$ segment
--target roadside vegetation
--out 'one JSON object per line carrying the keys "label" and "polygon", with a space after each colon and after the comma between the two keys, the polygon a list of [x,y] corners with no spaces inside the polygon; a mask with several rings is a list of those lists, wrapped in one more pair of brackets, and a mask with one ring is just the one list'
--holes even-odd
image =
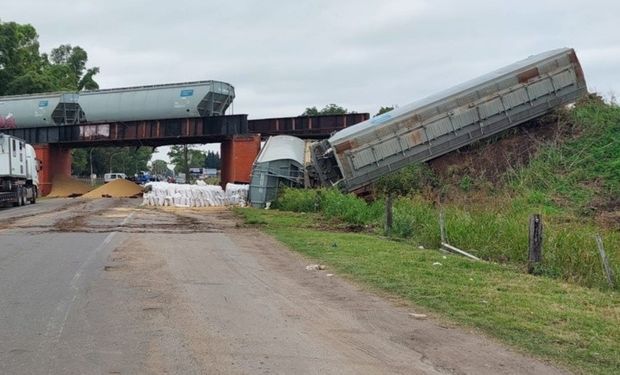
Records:
{"label": "roadside vegetation", "polygon": [[[328,265],[340,273],[379,290],[402,297],[420,307],[456,322],[477,328],[516,347],[583,373],[612,374],[620,367],[620,170],[620,108],[593,97],[567,111],[558,113],[523,129],[517,130],[429,164],[413,166],[382,180],[375,186],[374,199],[368,202],[351,194],[344,194],[334,189],[302,190],[285,189],[273,206],[278,210],[239,210],[249,224],[257,224],[293,249]],[[532,213],[542,213],[544,227],[543,260],[536,270],[537,276],[527,275],[528,221]],[[445,213],[448,242],[485,260],[477,262],[437,251],[440,240],[438,220],[440,210]],[[600,233],[615,276],[615,287],[607,285],[594,237]],[[384,200],[387,193],[395,195],[393,227],[389,239],[384,231],[385,214]]]}
{"label": "roadside vegetation", "polygon": [[620,365],[620,292],[588,288],[546,277],[527,275],[520,266],[505,263],[479,262],[433,250],[420,249],[409,241],[387,238],[372,232],[351,232],[347,224],[327,219],[320,213],[290,212],[244,208],[236,210],[248,224],[257,225],[290,248],[328,267],[329,271],[361,283],[373,290],[395,296],[413,304],[412,311],[430,314],[435,317],[475,328],[521,350],[581,373],[596,374],[615,374]]}
{"label": "roadside vegetation", "polygon": [[[354,229],[382,234],[385,219],[384,198],[386,192],[398,195],[394,203],[392,236],[429,248],[438,248],[440,244],[438,219],[441,209],[445,212],[447,236],[450,243],[483,259],[500,263],[507,263],[525,269],[527,258],[529,216],[534,213],[542,213],[544,224],[543,263],[536,269],[539,274],[590,287],[608,288],[594,236],[600,234],[616,277],[620,274],[620,108],[591,98],[570,112],[556,114],[552,119],[555,125],[554,132],[541,141],[536,150],[528,149],[527,164],[520,167],[509,163],[500,173],[477,169],[473,166],[450,165],[448,171],[433,170],[433,166],[423,165],[412,166],[379,181],[375,188],[375,200],[368,202],[351,194],[344,194],[335,189],[302,190],[284,189],[273,206],[283,211],[304,212],[319,212],[326,218],[348,224]],[[478,145],[474,153],[485,154],[486,145]],[[516,158],[522,155],[494,155],[498,158]],[[517,139],[521,142],[533,142],[529,139]],[[471,164],[480,164],[474,159]],[[620,281],[617,277],[615,289]]]}

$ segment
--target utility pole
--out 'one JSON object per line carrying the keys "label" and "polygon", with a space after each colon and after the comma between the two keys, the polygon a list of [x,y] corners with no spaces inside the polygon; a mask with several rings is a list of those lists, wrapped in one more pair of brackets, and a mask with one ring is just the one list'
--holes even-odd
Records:
{"label": "utility pole", "polygon": [[93,170],[93,165],[92,154],[93,152],[94,148],[95,147],[91,148],[89,153],[90,165],[90,176],[89,176],[91,181],[91,185],[94,185]]}
{"label": "utility pole", "polygon": [[184,146],[184,154],[185,172],[185,183],[189,183],[189,168],[188,151],[188,147],[186,143]]}

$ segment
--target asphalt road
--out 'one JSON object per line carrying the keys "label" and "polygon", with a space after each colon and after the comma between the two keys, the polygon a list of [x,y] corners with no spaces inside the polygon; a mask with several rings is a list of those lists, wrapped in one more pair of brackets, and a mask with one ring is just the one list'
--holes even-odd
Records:
{"label": "asphalt road", "polygon": [[483,337],[429,320],[416,320],[409,317],[410,308],[400,307],[324,271],[305,271],[308,262],[256,230],[239,227],[228,210],[157,210],[138,207],[139,200],[100,200],[58,199],[41,201],[35,205],[0,210],[0,374],[438,374],[554,374],[562,371],[511,351]]}

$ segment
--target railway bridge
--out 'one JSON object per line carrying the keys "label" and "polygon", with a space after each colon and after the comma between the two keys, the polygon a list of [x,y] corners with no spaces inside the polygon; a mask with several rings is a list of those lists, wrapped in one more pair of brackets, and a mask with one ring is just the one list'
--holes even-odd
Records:
{"label": "railway bridge", "polygon": [[71,149],[78,148],[134,146],[132,147],[156,147],[166,145],[220,143],[222,162],[222,184],[229,182],[248,183],[252,164],[260,149],[261,140],[268,136],[286,134],[308,139],[326,138],[332,133],[370,118],[368,113],[358,113],[342,115],[286,117],[248,120],[248,114],[227,115],[226,111],[234,100],[234,88],[227,83],[216,81],[198,81],[182,83],[89,91],[77,93],[52,93],[6,97],[0,97],[0,131],[23,139],[34,146],[42,165],[40,173],[41,191],[44,195],[49,193],[54,175],[71,175]]}

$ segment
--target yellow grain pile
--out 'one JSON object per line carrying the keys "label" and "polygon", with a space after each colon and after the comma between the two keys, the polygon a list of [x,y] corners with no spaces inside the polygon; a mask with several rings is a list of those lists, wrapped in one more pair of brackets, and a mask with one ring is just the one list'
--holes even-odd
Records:
{"label": "yellow grain pile", "polygon": [[47,197],[73,197],[82,195],[87,193],[93,188],[88,184],[80,181],[68,176],[55,176],[52,181],[52,188],[50,193]]}
{"label": "yellow grain pile", "polygon": [[96,198],[109,197],[116,198],[135,197],[141,195],[143,190],[140,186],[130,181],[122,179],[118,179],[105,184],[94,190],[88,193],[83,195],[83,197],[88,198]]}

